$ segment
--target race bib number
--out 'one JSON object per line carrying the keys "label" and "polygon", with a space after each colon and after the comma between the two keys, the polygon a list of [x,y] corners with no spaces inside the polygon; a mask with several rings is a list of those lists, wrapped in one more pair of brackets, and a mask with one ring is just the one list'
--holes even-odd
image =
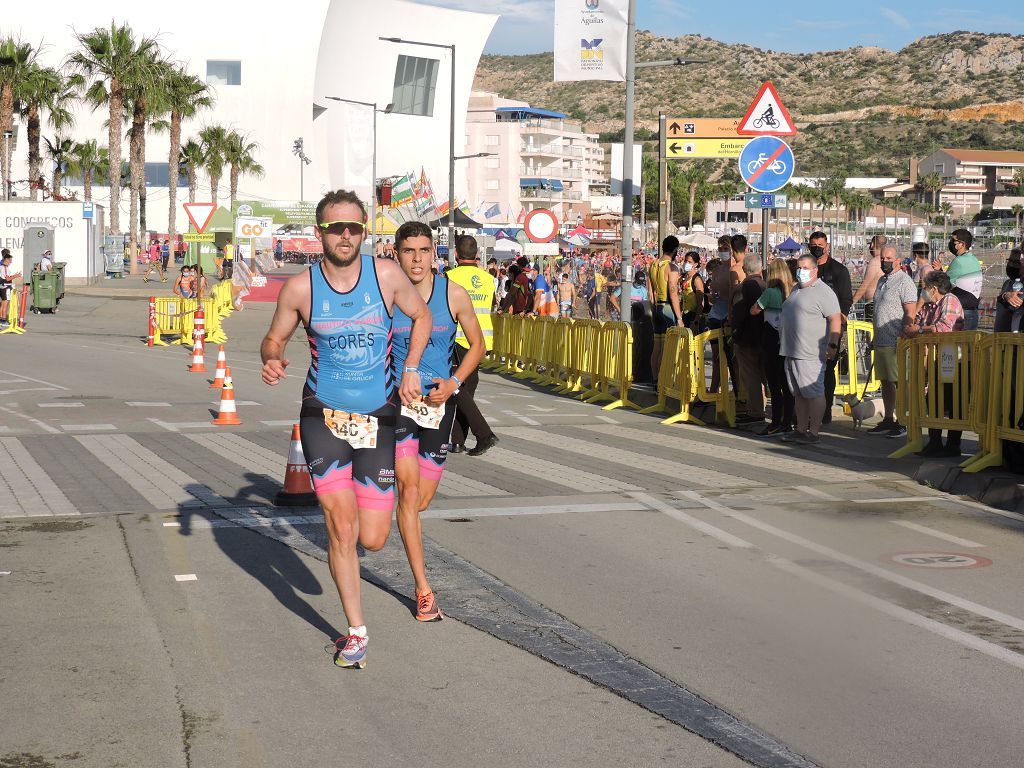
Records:
{"label": "race bib number", "polygon": [[401,412],[420,426],[429,429],[438,429],[444,414],[444,404],[433,406],[428,403],[425,399],[421,398],[408,405],[402,405]]}
{"label": "race bib number", "polygon": [[378,422],[375,417],[335,410],[323,408],[325,424],[334,436],[349,443],[353,449],[370,448],[375,448],[377,443]]}

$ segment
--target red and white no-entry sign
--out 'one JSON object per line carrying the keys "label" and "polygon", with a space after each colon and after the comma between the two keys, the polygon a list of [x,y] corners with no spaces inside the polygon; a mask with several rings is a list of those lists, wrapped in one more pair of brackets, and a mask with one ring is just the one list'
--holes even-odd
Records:
{"label": "red and white no-entry sign", "polygon": [[559,222],[557,217],[550,209],[535,209],[526,216],[524,222],[524,230],[531,241],[535,243],[546,243],[551,241],[558,235]]}

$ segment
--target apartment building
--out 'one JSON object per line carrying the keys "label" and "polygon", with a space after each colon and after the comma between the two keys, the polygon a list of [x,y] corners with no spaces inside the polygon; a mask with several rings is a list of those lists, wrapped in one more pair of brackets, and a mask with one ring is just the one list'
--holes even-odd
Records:
{"label": "apartment building", "polygon": [[[610,182],[604,170],[604,151],[598,143],[596,135],[583,132],[581,125],[559,112],[532,107],[526,102],[504,99],[492,93],[474,92],[470,98],[466,124],[465,155],[488,153],[487,157],[467,159],[466,171],[469,206],[484,224],[492,225],[516,222],[535,208],[549,208],[563,221],[574,221],[589,214],[591,197],[605,192]],[[486,216],[497,205],[498,211]]]}
{"label": "apartment building", "polygon": [[992,205],[997,195],[1001,196],[1009,194],[1007,188],[1013,185],[1015,173],[1024,169],[1024,151],[967,150],[946,148],[937,151],[918,163],[918,178],[934,173],[939,174],[945,182],[939,193],[939,204],[949,202],[955,216],[975,214],[985,205]]}

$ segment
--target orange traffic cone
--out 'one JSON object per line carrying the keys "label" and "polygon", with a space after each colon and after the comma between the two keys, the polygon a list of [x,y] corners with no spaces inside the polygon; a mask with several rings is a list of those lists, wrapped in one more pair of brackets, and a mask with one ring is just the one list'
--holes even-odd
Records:
{"label": "orange traffic cone", "polygon": [[192,360],[192,365],[188,368],[189,372],[207,372],[204,363],[204,344],[202,334],[196,334],[195,339]]}
{"label": "orange traffic cone", "polygon": [[212,423],[216,425],[240,425],[241,423],[237,413],[230,368],[227,368],[224,381],[218,415]]}
{"label": "orange traffic cone", "polygon": [[215,380],[211,383],[210,388],[223,388],[225,376],[227,370],[225,350],[223,345],[220,345],[219,348],[215,372]]}
{"label": "orange traffic cone", "polygon": [[301,444],[299,424],[294,424],[290,443],[283,489],[276,496],[274,502],[276,506],[316,506],[318,502],[313,488],[309,471],[304,456]]}

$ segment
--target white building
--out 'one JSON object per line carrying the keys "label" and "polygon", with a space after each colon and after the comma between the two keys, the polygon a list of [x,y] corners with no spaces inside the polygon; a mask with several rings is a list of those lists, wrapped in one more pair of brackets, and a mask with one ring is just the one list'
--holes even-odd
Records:
{"label": "white building", "polygon": [[[491,225],[517,222],[534,208],[549,208],[563,221],[572,221],[590,214],[593,194],[607,190],[608,180],[603,171],[604,151],[598,143],[596,135],[583,132],[580,124],[569,120],[565,114],[533,107],[524,102],[504,99],[492,93],[474,92],[470,100],[466,127],[465,154],[490,153],[491,157],[468,159],[467,163],[469,203],[471,208],[478,211],[482,223]],[[489,217],[483,215],[496,206],[498,210]]]}
{"label": "white building", "polygon": [[[263,178],[242,177],[238,199],[293,200],[300,197],[300,162],[292,153],[293,140],[302,137],[312,164],[305,167],[303,198],[316,201],[326,189],[353,187],[368,201],[373,141],[370,109],[329,100],[328,95],[378,104],[381,110],[391,103],[398,114],[377,114],[377,177],[397,175],[424,168],[440,199],[447,199],[452,52],[444,48],[380,41],[379,35],[455,47],[455,132],[457,153],[462,145],[467,104],[479,57],[497,17],[395,0],[308,0],[296,6],[282,7],[178,0],[173,6],[117,0],[95,4],[53,0],[43,12],[30,4],[5,7],[4,30],[34,45],[42,44],[40,62],[57,67],[77,45],[74,33],[126,22],[138,36],[155,36],[169,55],[211,86],[217,104],[183,127],[183,141],[194,136],[204,125],[220,124],[241,132],[258,145],[256,160],[266,168]],[[164,232],[168,218],[166,184],[168,146],[166,133],[149,133],[146,148],[147,173],[157,182],[148,189],[148,228]],[[94,139],[106,146],[105,110],[94,112],[81,105],[76,111],[77,124],[66,134],[76,140]],[[23,126],[19,126],[12,179],[28,178]],[[456,197],[467,195],[465,170],[456,173]],[[93,199],[104,207],[109,205],[109,189],[97,186]],[[217,196],[220,204],[228,204],[227,168]],[[127,230],[128,191],[121,195],[122,229]],[[201,175],[199,201],[210,200],[208,180]],[[179,207],[177,225],[180,230],[187,222]],[[187,189],[181,188],[178,201],[187,200]],[[44,127],[44,136],[53,136],[52,128]],[[19,197],[29,193],[16,187]]]}

